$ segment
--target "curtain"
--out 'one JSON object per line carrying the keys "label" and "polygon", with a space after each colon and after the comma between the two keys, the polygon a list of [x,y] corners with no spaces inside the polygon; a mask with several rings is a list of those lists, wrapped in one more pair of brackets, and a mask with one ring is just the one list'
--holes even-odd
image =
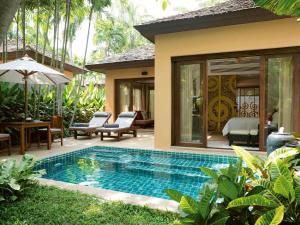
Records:
{"label": "curtain", "polygon": [[284,127],[286,131],[291,132],[292,130],[292,111],[293,89],[293,73],[292,58],[290,57],[284,57],[286,58],[281,58],[279,62],[279,87],[278,85],[279,91],[279,101],[278,108],[279,106],[278,115],[278,123],[279,127]]}
{"label": "curtain", "polygon": [[293,61],[292,57],[282,57],[278,58],[268,58],[268,68],[267,81],[268,79],[267,88],[267,112],[271,122],[279,128],[284,127],[286,132],[291,132],[293,128],[292,119],[293,103]]}
{"label": "curtain", "polygon": [[150,89],[149,90],[149,117],[150,119],[154,119],[154,92],[155,94],[154,90]]}
{"label": "curtain", "polygon": [[125,82],[120,84],[120,89],[119,95],[120,103],[120,112],[125,112],[129,111],[130,103],[130,83]]}
{"label": "curtain", "polygon": [[134,88],[133,91],[133,109],[134,111],[138,111],[142,110],[142,90],[139,88]]}
{"label": "curtain", "polygon": [[[200,64],[191,64],[189,65],[182,65],[180,69],[180,138],[182,142],[195,142],[195,141],[199,142],[200,138],[198,133],[199,131],[199,124],[192,123],[197,116],[199,121],[199,116],[195,110],[197,111],[196,102],[200,96]],[[193,130],[193,125],[195,126]]]}

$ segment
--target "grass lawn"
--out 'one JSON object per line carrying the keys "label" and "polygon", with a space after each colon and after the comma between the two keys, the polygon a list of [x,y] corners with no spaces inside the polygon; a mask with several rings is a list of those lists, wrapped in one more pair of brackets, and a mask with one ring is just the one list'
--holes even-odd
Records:
{"label": "grass lawn", "polygon": [[39,186],[32,190],[28,191],[24,197],[17,201],[12,203],[6,203],[0,202],[0,224],[3,225],[43,225],[47,224],[68,225],[139,225],[166,225],[171,223],[177,218],[176,214],[150,209],[146,207],[142,207],[113,202],[105,202],[95,197],[75,192],[55,188],[53,187]]}

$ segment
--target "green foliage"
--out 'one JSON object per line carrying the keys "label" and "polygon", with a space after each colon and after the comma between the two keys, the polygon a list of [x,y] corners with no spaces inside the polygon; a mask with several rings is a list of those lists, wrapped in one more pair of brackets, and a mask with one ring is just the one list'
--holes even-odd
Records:
{"label": "green foliage", "polygon": [[216,205],[217,196],[216,187],[208,185],[205,185],[201,193],[200,192],[200,197],[199,201],[195,200],[189,196],[184,195],[177,191],[168,189],[164,191],[170,196],[170,198],[178,202],[179,202],[179,206],[183,213],[183,215],[178,223],[183,225],[198,224],[209,225],[213,224],[218,225],[225,225],[227,220],[229,217],[227,214],[220,211],[215,207]]}
{"label": "green foliage", "polygon": [[254,0],[255,4],[272,12],[278,15],[293,16],[299,16],[300,14],[300,1],[298,0]]}
{"label": "green foliage", "polygon": [[36,171],[33,170],[35,163],[32,156],[28,155],[24,155],[20,163],[16,163],[16,160],[11,159],[0,161],[0,201],[14,201],[26,190],[30,188],[36,184],[35,178],[43,174],[44,170]]}
{"label": "green foliage", "polygon": [[0,225],[9,225],[13,224],[20,225],[46,224],[99,225],[165,225],[170,224],[177,219],[177,215],[172,213],[155,210],[144,207],[129,205],[117,202],[106,202],[93,196],[81,194],[82,193],[76,192],[68,191],[52,187],[45,187],[39,186],[32,190],[28,191],[21,201],[17,201],[13,203],[0,203],[0,210],[1,214],[0,219]]}
{"label": "green foliage", "polygon": [[[77,104],[77,109],[75,116],[75,122],[88,122],[95,111],[103,111],[105,102],[105,94],[104,87],[100,86],[94,82],[90,82],[87,86],[80,87],[79,92],[79,98],[77,101],[75,97],[77,94],[79,81],[73,79],[69,85],[65,86],[62,99],[64,122],[65,127],[68,127],[74,111],[74,105]],[[24,91],[22,85],[16,84],[1,83],[0,84],[0,121],[19,121],[24,119]],[[49,120],[51,116],[56,113],[56,107],[55,103],[56,95],[56,87],[43,85],[39,87],[33,86],[32,87],[29,94],[29,116],[34,119]],[[12,135],[14,140],[18,139],[18,133],[13,130],[8,130]]]}
{"label": "green foliage", "polygon": [[166,193],[174,200],[180,203],[180,208],[184,213],[180,220],[180,224],[223,224],[230,225],[234,224],[245,225],[275,225],[280,224],[293,225],[300,224],[300,174],[298,165],[300,152],[300,148],[281,148],[276,150],[265,159],[253,155],[241,148],[234,146],[235,152],[241,159],[225,168],[215,171],[208,168],[200,167],[201,172],[212,178],[209,184],[205,185],[200,195],[200,200],[195,200],[176,191],[172,190],[166,190]]}
{"label": "green foliage", "polygon": [[94,25],[95,27],[95,33],[93,39],[95,45],[99,46],[97,50],[92,55],[93,60],[98,60],[110,55],[123,52],[149,43],[138,31],[134,29],[134,25],[141,23],[148,16],[142,15],[144,16],[139,15],[137,9],[130,1],[126,0],[117,0],[111,6],[108,12],[105,13],[105,16],[101,15],[98,15]]}

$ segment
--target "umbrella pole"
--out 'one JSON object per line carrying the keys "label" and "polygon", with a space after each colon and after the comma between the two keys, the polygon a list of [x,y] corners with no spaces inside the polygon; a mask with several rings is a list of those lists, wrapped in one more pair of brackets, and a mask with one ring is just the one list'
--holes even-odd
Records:
{"label": "umbrella pole", "polygon": [[29,77],[25,76],[24,79],[24,89],[25,105],[25,121],[28,115],[28,83],[27,78]]}

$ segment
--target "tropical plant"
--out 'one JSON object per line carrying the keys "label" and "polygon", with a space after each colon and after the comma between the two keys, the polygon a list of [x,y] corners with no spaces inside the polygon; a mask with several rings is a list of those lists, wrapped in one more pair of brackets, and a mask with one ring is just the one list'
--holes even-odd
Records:
{"label": "tropical plant", "polygon": [[[77,99],[73,97],[77,90],[78,84],[76,80],[72,80],[71,83],[64,88],[62,96],[62,102],[64,123],[65,127],[68,127],[73,114],[74,105],[77,104],[77,109],[74,119],[79,122],[86,122],[90,120],[94,112],[103,110],[105,102],[105,94],[104,87],[99,85],[99,82],[104,78],[100,78],[99,75],[95,76],[86,74],[86,76],[91,82],[85,86],[81,87]],[[0,121],[20,121],[25,118],[24,111],[24,95],[23,86],[19,84],[0,83]],[[31,86],[29,93],[28,107],[29,111],[29,116],[35,119],[49,120],[52,115],[56,115],[56,100],[55,102],[56,90],[54,87],[44,85],[37,88],[35,86]],[[12,135],[14,143],[18,143],[19,137],[19,133],[13,129],[7,130]],[[69,135],[68,130],[65,129],[66,135]]]}
{"label": "tropical plant", "polygon": [[[299,162],[300,148],[282,148],[278,149],[272,153],[265,159],[253,155],[241,148],[236,146],[232,148],[242,160],[230,164],[227,168],[223,168],[218,171],[203,167],[199,168],[203,173],[211,177],[210,183],[205,185],[203,190],[200,194],[200,201],[194,199],[190,197],[173,190],[165,190],[170,198],[180,203],[179,207],[184,213],[181,218],[180,224],[223,224],[230,225],[234,224],[247,225],[255,225],[300,224],[300,181]],[[209,203],[213,203],[213,205],[206,203],[205,198]],[[202,210],[208,213],[204,214]],[[203,216],[208,215],[208,217]]]}
{"label": "tropical plant", "polygon": [[235,199],[229,203],[227,208],[242,208],[246,206],[254,217],[258,217],[255,224],[281,224],[282,222],[285,224],[300,224],[300,175],[296,164],[299,160],[295,160],[295,156],[300,154],[299,149],[287,148],[281,148],[270,154],[268,158],[265,160],[255,157],[243,149],[238,147],[234,147],[235,152],[245,161],[249,169],[248,171],[249,177],[249,191],[256,190],[256,194],[250,196],[246,196]]}
{"label": "tropical plant", "polygon": [[22,194],[28,189],[32,187],[37,184],[37,180],[34,178],[41,176],[46,172],[44,170],[34,171],[35,162],[32,156],[28,155],[24,155],[20,163],[17,163],[15,159],[11,159],[0,161],[0,201],[14,201]]}
{"label": "tropical plant", "polygon": [[229,217],[225,210],[220,210],[216,207],[217,203],[217,194],[216,187],[206,184],[203,188],[201,192],[199,201],[196,200],[189,196],[183,194],[177,191],[170,189],[164,190],[170,197],[172,199],[179,202],[180,208],[182,212],[182,216],[178,224],[185,225],[199,224],[204,225],[225,225],[227,220]]}

